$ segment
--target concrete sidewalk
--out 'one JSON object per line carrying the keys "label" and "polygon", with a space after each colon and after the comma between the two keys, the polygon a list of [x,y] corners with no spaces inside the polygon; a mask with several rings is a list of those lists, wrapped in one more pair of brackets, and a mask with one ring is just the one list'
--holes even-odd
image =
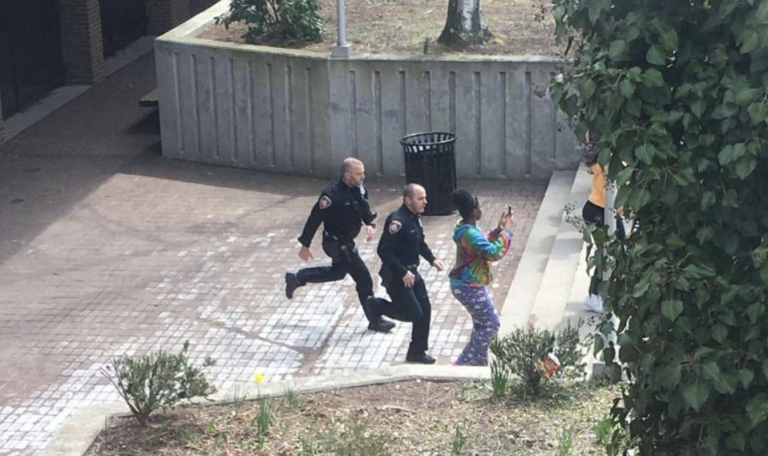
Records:
{"label": "concrete sidewalk", "polygon": [[[283,272],[299,266],[297,237],[324,181],[184,163],[160,158],[156,113],[138,107],[138,99],[155,86],[152,54],[146,55],[0,147],[0,452],[3,456],[36,454],[77,409],[118,399],[116,394],[98,370],[113,356],[140,354],[160,348],[176,350],[188,339],[196,361],[211,355],[218,363],[209,376],[220,389],[249,380],[254,372],[264,373],[269,381],[381,368],[403,362],[411,325],[401,323],[391,335],[368,332],[351,280],[302,288],[291,302],[283,297]],[[546,182],[459,182],[482,198],[487,214],[500,213],[507,203],[514,205],[518,223],[513,253],[498,265],[492,294],[498,304],[503,303],[546,188]],[[468,339],[472,321],[450,294],[445,275],[423,267],[433,302],[431,352],[444,365],[457,355]],[[450,235],[456,216],[425,218],[428,241],[438,256],[450,265],[455,251]],[[368,187],[374,207],[383,215],[399,206],[401,182],[377,182],[373,178]],[[379,269],[374,244],[360,244],[361,254],[373,272]],[[324,261],[317,241],[313,249],[320,264]]]}

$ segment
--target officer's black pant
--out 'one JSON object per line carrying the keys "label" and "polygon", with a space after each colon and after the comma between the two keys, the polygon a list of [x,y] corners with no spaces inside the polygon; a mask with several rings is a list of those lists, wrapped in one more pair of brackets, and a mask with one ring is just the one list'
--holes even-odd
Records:
{"label": "officer's black pant", "polygon": [[[605,209],[595,204],[588,200],[583,207],[582,214],[584,221],[589,224],[604,225],[605,221],[604,217]],[[596,270],[590,281],[589,294],[598,295],[599,287],[602,281]],[[620,240],[624,240],[626,236],[622,217],[618,214],[616,214],[616,229],[615,236]]]}
{"label": "officer's black pant", "polygon": [[297,273],[297,279],[301,284],[310,283],[321,283],[341,280],[348,274],[352,277],[356,284],[356,289],[361,306],[364,303],[366,298],[373,295],[373,282],[369,271],[356,249],[350,246],[350,250],[341,258],[334,259],[331,266],[324,266],[300,269]]}
{"label": "officer's black pant", "polygon": [[386,287],[387,292],[392,300],[392,303],[380,298],[378,308],[382,314],[395,320],[413,323],[410,346],[407,353],[417,355],[427,351],[431,317],[431,306],[424,281],[418,274],[412,288],[405,287],[401,278],[394,279]]}

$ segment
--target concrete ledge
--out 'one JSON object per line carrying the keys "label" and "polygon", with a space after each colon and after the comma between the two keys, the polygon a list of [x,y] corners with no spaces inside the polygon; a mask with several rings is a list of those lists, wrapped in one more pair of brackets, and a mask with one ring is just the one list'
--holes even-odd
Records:
{"label": "concrete ledge", "polygon": [[550,95],[551,75],[560,71],[561,60],[542,56],[429,56],[355,55],[348,59],[334,59],[328,54],[273,47],[231,43],[198,38],[199,32],[228,10],[228,1],[224,0],[196,17],[155,40],[163,156],[173,158],[241,168],[332,178],[338,173],[334,164],[351,155],[364,160],[370,175],[400,178],[404,173],[403,152],[399,140],[406,134],[427,131],[449,131],[456,134],[456,170],[459,178],[520,179],[549,179],[554,171],[576,169],[579,159],[575,137]]}
{"label": "concrete ledge", "polygon": [[[405,364],[377,370],[339,375],[308,377],[272,383],[266,383],[258,386],[253,383],[235,386],[225,391],[221,391],[212,396],[213,401],[194,401],[198,404],[204,403],[209,405],[226,404],[233,402],[235,393],[254,399],[258,396],[265,397],[278,397],[283,395],[289,390],[299,394],[305,394],[349,388],[413,380],[440,381],[482,380],[490,378],[490,369],[486,367],[453,366],[449,365],[429,366]],[[80,456],[85,453],[98,435],[104,428],[107,418],[114,415],[128,415],[127,407],[124,402],[115,402],[85,408],[78,411],[60,429],[42,452],[47,456]]]}
{"label": "concrete ledge", "polygon": [[[565,212],[561,210],[561,217],[557,233],[547,265],[542,278],[530,317],[531,322],[540,327],[553,330],[562,322],[566,306],[571,304],[569,300],[573,287],[579,261],[582,257],[583,243],[582,235],[575,226],[567,222]],[[581,209],[588,197],[591,187],[591,179],[585,167],[581,166],[575,175],[571,189],[566,203],[574,208],[580,217]]]}
{"label": "concrete ledge", "polygon": [[558,231],[561,227],[564,209],[569,199],[574,178],[574,172],[561,171],[553,174],[531,231],[514,279],[504,302],[500,318],[501,322],[499,334],[503,335],[528,324],[531,312],[534,307],[539,289],[553,249]]}

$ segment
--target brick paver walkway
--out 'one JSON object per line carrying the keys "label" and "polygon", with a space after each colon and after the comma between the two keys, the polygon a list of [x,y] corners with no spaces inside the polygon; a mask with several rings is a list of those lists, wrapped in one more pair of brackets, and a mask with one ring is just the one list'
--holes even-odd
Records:
{"label": "brick paver walkway", "polygon": [[[147,55],[0,148],[0,455],[36,455],[73,411],[86,405],[118,399],[112,388],[99,373],[106,360],[120,354],[134,355],[160,348],[176,350],[188,339],[195,359],[211,356],[218,362],[209,375],[220,389],[249,380],[254,372],[263,372],[269,380],[375,368],[403,362],[411,325],[400,323],[391,335],[368,332],[349,277],[340,283],[306,286],[290,302],[282,295],[284,270],[299,267],[297,237],[324,181],[207,166],[160,159],[156,115],[137,106],[138,99],[155,85],[152,55]],[[543,183],[461,182],[483,200],[489,214],[499,213],[507,202],[514,204],[519,222],[514,253],[498,265],[492,295],[502,304],[546,187]],[[434,305],[430,352],[447,364],[465,344],[472,325],[466,314],[450,295],[445,275],[423,267]],[[451,265],[454,252],[450,234],[456,216],[425,218],[428,241],[439,258]],[[370,178],[369,189],[374,208],[383,215],[399,206],[401,182],[376,182]],[[361,243],[360,251],[372,271],[379,270],[374,244]],[[325,260],[317,240],[313,249],[319,263]]]}

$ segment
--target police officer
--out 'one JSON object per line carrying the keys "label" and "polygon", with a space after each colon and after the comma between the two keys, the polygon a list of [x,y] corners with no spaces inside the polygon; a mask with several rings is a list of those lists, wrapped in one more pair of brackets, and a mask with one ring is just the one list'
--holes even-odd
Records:
{"label": "police officer", "polygon": [[[365,312],[365,299],[373,295],[373,282],[369,271],[361,258],[355,245],[355,240],[364,223],[368,240],[371,240],[375,232],[374,220],[377,214],[370,209],[367,194],[363,185],[365,174],[364,164],[360,160],[353,158],[348,158],[343,161],[340,180],[328,186],[323,190],[308,219],[299,240],[302,246],[298,255],[304,262],[314,258],[309,248],[313,237],[322,222],[323,226],[322,246],[324,251],[332,260],[331,266],[316,267],[300,269],[297,273],[286,272],[286,297],[291,300],[296,289],[308,283],[318,283],[342,280],[347,274],[351,275],[356,284],[356,291]],[[381,315],[371,316],[366,312],[370,330],[388,332],[395,326],[393,322],[382,319]]]}
{"label": "police officer", "polygon": [[420,216],[424,211],[427,201],[425,188],[416,184],[409,184],[403,190],[403,205],[388,216],[377,251],[382,261],[380,275],[392,302],[379,298],[371,297],[366,302],[367,312],[374,318],[385,315],[396,320],[413,323],[410,345],[407,354],[406,361],[432,365],[436,360],[427,353],[431,314],[431,306],[424,281],[418,271],[420,255],[439,271],[443,271],[443,264],[436,259],[426,242],[423,227]]}

